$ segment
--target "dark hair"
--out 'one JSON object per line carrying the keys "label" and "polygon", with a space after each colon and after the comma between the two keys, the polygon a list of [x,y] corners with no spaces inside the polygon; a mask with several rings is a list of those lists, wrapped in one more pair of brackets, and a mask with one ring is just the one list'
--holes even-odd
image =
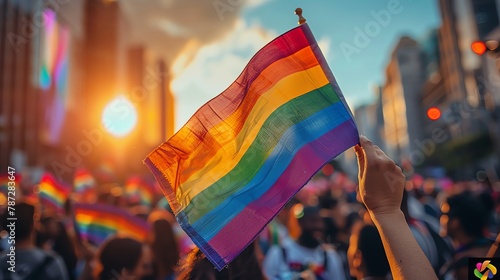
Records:
{"label": "dark hair", "polygon": [[346,233],[350,233],[352,229],[352,228],[356,222],[362,220],[358,212],[352,212],[348,214],[345,220],[344,231]]}
{"label": "dark hair", "polygon": [[70,279],[75,279],[74,274],[75,276],[75,271],[78,259],[77,259],[75,246],[68,233],[62,221],[56,221],[57,231],[58,231],[56,237],[54,238],[53,251],[57,253],[63,260],[70,275]]}
{"label": "dark hair", "polygon": [[473,237],[480,238],[484,236],[484,229],[487,223],[487,212],[485,208],[477,197],[468,192],[463,193],[450,197],[446,200],[449,206],[449,211],[447,214],[450,219],[457,218],[466,234]]}
{"label": "dark hair", "polygon": [[360,250],[362,254],[363,261],[365,265],[367,272],[368,276],[377,277],[381,277],[385,276],[389,273],[390,269],[387,257],[385,253],[380,235],[375,226],[370,225],[366,224],[367,225],[363,225],[359,232],[358,243],[358,250]]}
{"label": "dark hair", "polygon": [[17,204],[16,203],[14,215],[10,217],[9,211],[5,212],[2,218],[2,225],[5,230],[10,231],[7,226],[13,221],[7,219],[11,217],[17,218],[17,222],[15,222],[15,234],[17,241],[25,240],[30,238],[31,234],[34,229],[34,222],[35,208],[33,205],[23,202],[21,202]]}
{"label": "dark hair", "polygon": [[200,280],[205,279],[228,280],[263,280],[265,279],[255,253],[255,244],[251,243],[248,247],[241,252],[229,265],[220,272],[214,268],[214,266],[198,248],[196,248],[190,252],[181,268],[180,267],[181,273],[177,279],[182,280]]}
{"label": "dark hair", "polygon": [[303,206],[303,207],[302,211],[295,213],[294,213],[298,221],[300,221],[307,217],[318,215],[320,214],[320,208],[316,206]]}
{"label": "dark hair", "polygon": [[338,203],[338,199],[335,198],[330,195],[324,195],[319,198],[319,207],[322,209],[331,209],[337,207]]}
{"label": "dark hair", "polygon": [[116,279],[116,275],[121,273],[124,268],[132,272],[137,265],[142,255],[142,244],[138,241],[132,238],[114,237],[103,244],[100,251],[99,258],[100,263],[102,266],[102,270],[99,275],[99,280],[107,280]]}
{"label": "dark hair", "polygon": [[485,215],[490,216],[493,211],[495,207],[495,202],[491,194],[487,192],[483,192],[478,195],[478,198],[481,203],[485,209],[485,211],[488,213]]}
{"label": "dark hair", "polygon": [[168,274],[174,273],[175,267],[180,258],[179,249],[173,230],[172,226],[167,220],[163,219],[159,219],[154,221],[152,225],[152,230],[154,234],[154,238],[150,244],[151,249],[153,254],[153,259],[156,271],[159,271],[158,267],[162,267]]}

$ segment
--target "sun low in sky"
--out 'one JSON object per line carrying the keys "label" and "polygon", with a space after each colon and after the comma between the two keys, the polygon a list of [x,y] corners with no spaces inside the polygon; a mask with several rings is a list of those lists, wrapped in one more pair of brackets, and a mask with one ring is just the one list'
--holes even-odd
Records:
{"label": "sun low in sky", "polygon": [[137,121],[137,112],[133,104],[124,96],[120,95],[108,103],[105,107],[102,114],[102,122],[105,129],[111,134],[116,137],[120,138],[126,136],[133,131],[136,125]]}

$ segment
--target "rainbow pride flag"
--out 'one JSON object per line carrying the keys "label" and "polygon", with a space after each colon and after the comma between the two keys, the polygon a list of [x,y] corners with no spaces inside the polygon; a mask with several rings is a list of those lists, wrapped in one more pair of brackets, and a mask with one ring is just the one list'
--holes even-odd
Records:
{"label": "rainbow pride flag", "polygon": [[152,205],[155,194],[156,193],[154,185],[150,184],[138,176],[135,176],[128,179],[125,185],[125,195],[129,201],[139,203],[139,204],[151,207]]}
{"label": "rainbow pride flag", "polygon": [[91,173],[87,170],[83,168],[79,168],[75,173],[74,182],[74,189],[75,193],[84,193],[84,192],[92,190],[95,186],[96,183],[94,178]]}
{"label": "rainbow pride flag", "polygon": [[49,173],[45,173],[42,177],[39,186],[39,198],[42,205],[50,207],[57,211],[62,212],[64,208],[64,205],[69,196],[71,191],[69,187],[58,181]]}
{"label": "rainbow pride flag", "polygon": [[255,54],[238,78],[222,93],[201,107],[187,123],[171,138],[148,155],[144,162],[159,182],[180,225],[214,265],[220,270],[231,261],[257,237],[259,233],[287,203],[325,163],[359,142],[359,136],[353,117],[308,25],[303,24],[276,38]]}
{"label": "rainbow pride flag", "polygon": [[122,234],[144,242],[149,231],[149,226],[146,221],[133,216],[128,212],[122,209],[107,205],[101,204],[75,204],[74,209],[76,227],[77,231],[82,239],[89,241],[96,245],[100,244],[106,239],[112,235],[117,234]]}

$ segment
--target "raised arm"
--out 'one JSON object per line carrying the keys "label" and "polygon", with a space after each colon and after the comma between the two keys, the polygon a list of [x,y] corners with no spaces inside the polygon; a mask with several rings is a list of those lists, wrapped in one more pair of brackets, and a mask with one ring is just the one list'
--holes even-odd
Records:
{"label": "raised arm", "polygon": [[360,146],[355,146],[355,151],[358,159],[359,169],[359,194],[378,230],[381,236],[385,251],[388,258],[392,274],[394,279],[403,279],[416,280],[427,279],[431,280],[437,278],[429,262],[413,236],[400,208],[405,181],[402,171],[379,147],[374,145],[366,137],[360,136]]}

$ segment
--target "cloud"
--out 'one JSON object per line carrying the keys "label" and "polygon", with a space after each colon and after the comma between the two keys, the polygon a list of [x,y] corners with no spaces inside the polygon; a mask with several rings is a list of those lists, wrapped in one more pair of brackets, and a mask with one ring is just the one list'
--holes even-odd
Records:
{"label": "cloud", "polygon": [[264,4],[266,4],[274,0],[246,0],[246,3],[245,3],[248,8],[255,8]]}
{"label": "cloud", "polygon": [[329,56],[331,55],[330,51],[331,39],[327,37],[323,37],[317,41],[318,44],[322,52],[326,59],[331,61]]}
{"label": "cloud", "polygon": [[[277,35],[272,32],[266,31],[256,24],[249,27],[244,21],[240,19],[235,24],[234,28],[225,36],[218,41],[206,45],[199,48],[186,48],[173,64],[172,71],[175,78],[172,82],[172,90],[176,95],[178,116],[176,123],[176,129],[180,128],[196,110],[209,100],[219,94],[229,86],[238,76],[242,71],[252,56],[261,48]],[[187,62],[187,58],[193,56],[193,61]],[[189,51],[196,51],[191,55]]]}
{"label": "cloud", "polygon": [[194,0],[121,0],[121,7],[129,23],[131,38],[130,43],[145,45],[170,64],[173,76],[171,88],[176,96],[176,123],[177,129],[184,124],[191,115],[203,104],[220,93],[232,83],[241,72],[253,54],[276,36],[260,27],[258,23],[249,25],[241,19],[241,9],[254,9],[275,0],[208,0],[204,1]]}
{"label": "cloud", "polygon": [[180,1],[176,0],[124,0],[119,2],[129,24],[130,30],[131,44],[145,44],[168,61],[173,61],[185,48],[189,44],[193,45],[191,41],[196,41],[198,47],[213,42],[226,34],[233,29],[240,12],[242,5],[238,5],[230,6],[235,1],[219,0],[229,5],[223,12],[223,17],[221,21],[220,13],[214,5],[214,1],[184,0]]}

